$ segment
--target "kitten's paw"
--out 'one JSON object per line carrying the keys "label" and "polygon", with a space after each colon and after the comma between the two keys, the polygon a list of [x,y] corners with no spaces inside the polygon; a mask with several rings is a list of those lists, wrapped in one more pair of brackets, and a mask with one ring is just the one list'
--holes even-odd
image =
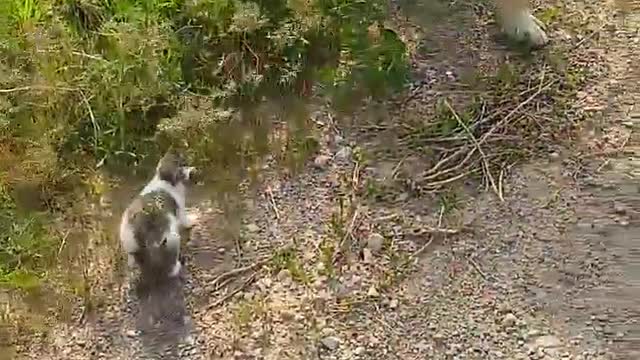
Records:
{"label": "kitten's paw", "polygon": [[535,48],[541,48],[549,42],[548,36],[544,30],[544,24],[529,12],[527,11],[522,11],[517,15],[504,20],[503,26],[504,32],[514,40],[520,42],[527,42]]}
{"label": "kitten's paw", "polygon": [[178,260],[177,259],[171,270],[169,274],[169,277],[175,277],[179,275],[181,270],[182,266],[181,262]]}
{"label": "kitten's paw", "polygon": [[194,167],[184,167],[183,169],[183,173],[186,180],[191,180],[194,176],[196,173],[197,169]]}
{"label": "kitten's paw", "polygon": [[136,263],[135,257],[131,254],[128,254],[127,264],[130,269],[131,269],[135,268],[137,264]]}
{"label": "kitten's paw", "polygon": [[193,213],[186,213],[182,218],[182,226],[186,229],[191,229],[198,221],[199,217],[197,214]]}

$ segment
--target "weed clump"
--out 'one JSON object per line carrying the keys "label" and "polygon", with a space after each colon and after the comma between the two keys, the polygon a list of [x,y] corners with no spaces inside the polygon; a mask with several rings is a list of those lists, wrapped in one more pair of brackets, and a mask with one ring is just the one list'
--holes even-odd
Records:
{"label": "weed clump", "polygon": [[[307,97],[314,94],[337,95],[336,99],[352,99],[344,95],[356,89],[366,89],[367,94],[381,95],[392,85],[402,85],[406,77],[407,66],[404,45],[395,33],[381,25],[386,15],[385,2],[333,1],[277,1],[273,2],[226,0],[185,1],[177,0],[133,0],[113,1],[91,0],[48,0],[12,1],[5,5],[0,26],[0,71],[4,74],[0,89],[3,99],[0,110],[4,135],[26,137],[53,151],[68,163],[77,163],[92,159],[96,164],[115,163],[139,163],[148,154],[156,154],[159,145],[156,137],[160,120],[174,117],[190,98],[206,99],[210,107],[223,113],[240,111],[245,125],[257,125],[251,109],[268,100]],[[213,134],[201,128],[200,137]]]}
{"label": "weed clump", "polygon": [[4,187],[0,187],[0,286],[28,290],[34,289],[40,285],[40,279],[44,277],[46,269],[50,266],[58,246],[59,240],[48,232],[46,226],[46,218],[37,213],[22,213]]}

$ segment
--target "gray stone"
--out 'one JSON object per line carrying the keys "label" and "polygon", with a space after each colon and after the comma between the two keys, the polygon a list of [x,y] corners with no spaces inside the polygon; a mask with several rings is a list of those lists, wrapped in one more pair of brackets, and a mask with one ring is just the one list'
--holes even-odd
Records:
{"label": "gray stone", "polygon": [[381,234],[377,233],[373,233],[367,238],[367,242],[366,244],[367,248],[371,250],[373,252],[377,252],[381,250],[383,246],[384,242],[384,238]]}
{"label": "gray stone", "polygon": [[561,341],[558,337],[551,335],[546,335],[538,338],[535,341],[536,346],[540,348],[555,348],[561,346]]}
{"label": "gray stone", "polygon": [[340,342],[338,338],[331,336],[321,339],[321,344],[325,347],[330,350],[336,350],[338,347]]}
{"label": "gray stone", "polygon": [[318,155],[314,160],[314,166],[317,168],[322,169],[326,168],[326,167],[329,162],[331,158],[330,156],[326,155]]}

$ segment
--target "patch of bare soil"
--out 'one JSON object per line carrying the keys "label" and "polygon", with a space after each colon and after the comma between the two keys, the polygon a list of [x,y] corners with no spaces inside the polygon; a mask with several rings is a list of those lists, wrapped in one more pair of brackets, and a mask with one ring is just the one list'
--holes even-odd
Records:
{"label": "patch of bare soil", "polygon": [[[418,50],[413,52],[417,80],[396,114],[384,114],[349,134],[323,110],[314,114],[321,151],[300,175],[286,176],[266,164],[259,187],[244,186],[242,196],[219,203],[206,187],[192,191],[192,209],[200,218],[184,246],[186,268],[182,277],[155,287],[139,286],[123,269],[116,241],[111,237],[91,243],[92,265],[87,267],[92,283],[92,307],[79,303],[73,320],[52,326],[46,337],[15,342],[16,358],[63,359],[585,359],[638,359],[640,344],[640,275],[638,245],[640,206],[637,103],[640,99],[632,61],[640,57],[637,14],[623,23],[604,5],[561,6],[565,17],[583,15],[588,27],[597,26],[588,38],[577,36],[558,22],[550,32],[559,48],[581,49],[572,62],[594,62],[595,69],[563,116],[549,110],[557,103],[532,97],[545,83],[544,71],[516,100],[532,99],[523,107],[505,102],[476,113],[479,128],[486,132],[506,117],[514,117],[513,127],[560,118],[570,122],[587,114],[590,121],[571,131],[574,146],[563,146],[546,131],[538,131],[539,141],[555,145],[540,147],[537,158],[524,165],[509,166],[516,160],[498,155],[501,166],[480,167],[483,157],[476,153],[473,173],[486,179],[493,170],[495,187],[471,179],[454,188],[443,182],[447,177],[429,177],[438,159],[447,158],[450,149],[416,130],[416,118],[433,119],[435,102],[444,94],[462,94],[451,99],[453,109],[471,102],[470,91],[455,91],[460,68],[448,52],[437,59]],[[454,58],[494,74],[507,53],[488,48],[493,41],[486,30],[461,35],[460,48],[470,56]],[[523,138],[517,133],[497,128],[497,137],[486,137],[485,150]],[[116,205],[101,225],[109,232],[120,211]],[[454,151],[478,149],[457,138],[452,141]],[[117,204],[125,201],[135,188],[111,194]],[[410,136],[390,124],[408,124]],[[390,151],[387,139],[402,139]],[[482,10],[471,19],[485,20]],[[361,115],[370,121],[375,110]],[[442,37],[458,35],[443,30]],[[547,69],[537,62],[532,69]],[[421,176],[423,181],[403,181]]]}

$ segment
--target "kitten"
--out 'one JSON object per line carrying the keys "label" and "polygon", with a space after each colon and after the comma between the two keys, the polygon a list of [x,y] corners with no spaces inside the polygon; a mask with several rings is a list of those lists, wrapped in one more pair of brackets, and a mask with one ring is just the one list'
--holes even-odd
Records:
{"label": "kitten", "polygon": [[128,263],[130,267],[139,266],[144,276],[149,275],[157,276],[167,274],[170,278],[178,275],[182,266],[179,259],[180,251],[180,228],[192,228],[193,222],[186,214],[186,185],[193,175],[195,168],[187,166],[182,156],[173,150],[169,150],[158,163],[154,176],[134,199],[123,213],[120,226],[120,238],[122,246],[128,257]]}

